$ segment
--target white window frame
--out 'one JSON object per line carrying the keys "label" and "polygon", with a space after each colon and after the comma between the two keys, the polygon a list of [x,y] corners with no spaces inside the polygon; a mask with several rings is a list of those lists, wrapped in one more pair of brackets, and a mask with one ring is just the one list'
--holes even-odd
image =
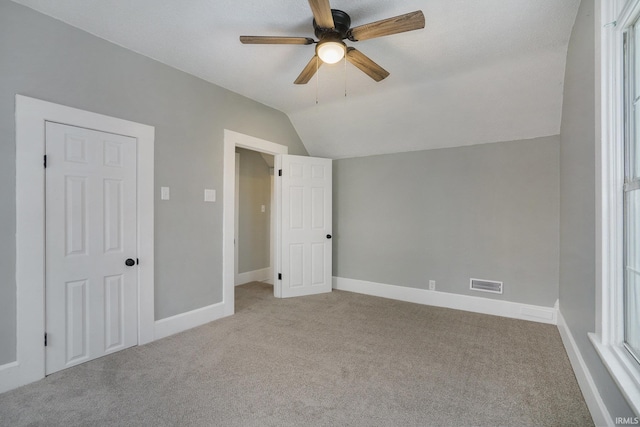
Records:
{"label": "white window frame", "polygon": [[600,59],[599,70],[600,77],[600,136],[597,140],[596,154],[597,182],[597,226],[596,333],[589,336],[599,355],[634,412],[640,415],[640,366],[624,346],[623,263],[623,195],[622,188],[624,180],[624,67],[623,32],[640,18],[640,0],[602,0],[600,4],[600,26],[595,33],[600,35]]}

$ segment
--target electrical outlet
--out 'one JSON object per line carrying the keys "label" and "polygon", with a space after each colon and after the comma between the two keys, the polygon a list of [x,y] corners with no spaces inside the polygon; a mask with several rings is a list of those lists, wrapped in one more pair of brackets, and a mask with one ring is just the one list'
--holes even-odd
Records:
{"label": "electrical outlet", "polygon": [[436,284],[435,280],[429,280],[429,290],[435,291],[436,289]]}

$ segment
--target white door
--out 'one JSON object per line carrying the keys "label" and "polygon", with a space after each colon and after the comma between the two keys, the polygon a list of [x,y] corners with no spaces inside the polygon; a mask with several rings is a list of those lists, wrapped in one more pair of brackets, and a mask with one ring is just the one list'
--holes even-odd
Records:
{"label": "white door", "polygon": [[278,285],[275,296],[290,297],[331,292],[332,282],[332,161],[328,159],[288,155],[276,155],[276,169],[279,175],[281,204],[279,227],[281,239],[280,248]]}
{"label": "white door", "polygon": [[136,210],[136,139],[128,137],[48,122],[46,128],[46,328],[47,337],[46,358],[46,374],[51,373],[137,344],[137,323]]}

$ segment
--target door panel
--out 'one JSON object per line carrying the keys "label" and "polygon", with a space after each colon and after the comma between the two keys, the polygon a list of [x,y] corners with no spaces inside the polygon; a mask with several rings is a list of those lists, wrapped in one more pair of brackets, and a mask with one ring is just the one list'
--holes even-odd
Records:
{"label": "door panel", "polygon": [[86,214],[87,210],[86,199],[86,177],[68,176],[65,179],[65,191],[64,198],[66,206],[65,217],[66,251],[67,255],[86,255],[86,244],[87,240],[86,231]]}
{"label": "door panel", "polygon": [[105,309],[105,349],[110,350],[115,348],[124,344],[122,340],[124,327],[124,315],[122,308],[124,305],[124,280],[123,275],[117,275],[115,276],[105,277],[104,283]]}
{"label": "door panel", "polygon": [[332,197],[331,193],[332,179],[331,160],[303,156],[277,155],[276,160],[278,169],[282,170],[280,181],[281,206],[280,231],[281,235],[280,248],[280,269],[282,276],[280,283],[280,292],[276,292],[276,296],[289,297],[331,292],[331,271],[332,249],[331,240],[326,236],[331,235]]}
{"label": "door panel", "polygon": [[325,249],[326,243],[311,243],[311,286],[318,286],[324,284],[326,280],[325,273],[325,266],[326,262],[325,257]]}
{"label": "door panel", "polygon": [[123,249],[121,244],[122,240],[123,220],[124,222],[122,201],[124,188],[123,190],[123,180],[105,179],[103,192],[104,198],[104,249],[105,253],[116,251],[121,253]]}
{"label": "door panel", "polygon": [[137,344],[137,268],[124,266],[126,258],[136,258],[136,151],[136,140],[133,138],[48,122],[46,128],[47,167],[46,172],[46,286],[46,327],[48,344],[46,350],[46,370],[48,374]]}
{"label": "door panel", "polygon": [[88,344],[87,329],[87,280],[80,280],[82,281],[66,282],[66,304],[65,309],[66,313],[67,335],[67,350],[66,359],[70,362],[78,362],[87,358],[87,350]]}

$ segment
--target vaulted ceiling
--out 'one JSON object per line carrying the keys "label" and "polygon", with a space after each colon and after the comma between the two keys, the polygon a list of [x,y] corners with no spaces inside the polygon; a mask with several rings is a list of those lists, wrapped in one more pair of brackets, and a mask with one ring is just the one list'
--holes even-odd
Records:
{"label": "vaulted ceiling", "polygon": [[123,1],[117,0],[13,0],[105,39],[287,113],[311,156],[339,158],[523,139],[558,134],[560,130],[564,73],[568,41],[580,0],[331,0],[331,7],[348,12],[354,26],[422,9],[426,20],[425,29],[347,44],[356,47],[392,74],[378,84],[347,62],[323,67],[307,85],[293,85],[295,79],[314,54],[314,45],[244,45],[239,42],[239,35],[262,35],[314,37],[311,11],[307,0],[190,0],[174,1],[140,0]]}

